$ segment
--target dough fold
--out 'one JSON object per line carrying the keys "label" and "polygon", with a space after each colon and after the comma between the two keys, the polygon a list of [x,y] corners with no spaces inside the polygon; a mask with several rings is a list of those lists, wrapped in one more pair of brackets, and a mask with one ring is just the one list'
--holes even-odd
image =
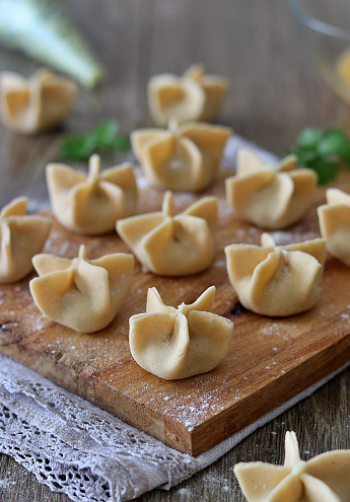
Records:
{"label": "dough fold", "polygon": [[287,432],[285,440],[285,461],[283,467],[261,462],[241,463],[235,465],[234,471],[243,493],[249,502],[350,502],[350,495],[349,473],[350,469],[350,450],[336,450],[322,454],[306,462],[300,459],[297,440],[294,432]]}
{"label": "dough fold", "polygon": [[144,129],[133,131],[131,135],[132,148],[149,182],[154,186],[171,190],[196,192],[205,188],[212,182],[219,166],[225,144],[232,132],[230,128],[202,123],[191,123],[181,126],[175,121],[171,121],[168,130],[158,129]]}
{"label": "dough fold", "polygon": [[47,184],[53,213],[58,221],[69,230],[77,234],[96,235],[112,231],[115,227],[116,220],[135,214],[137,201],[137,187],[132,165],[127,163],[107,169],[101,172],[101,163],[99,155],[91,155],[89,163],[89,171],[87,175],[83,174],[68,166],[60,164],[49,164],[46,168]]}
{"label": "dough fold", "polygon": [[40,277],[33,279],[30,283],[30,290],[35,303],[41,312],[50,319],[78,332],[87,333],[93,333],[104,328],[111,322],[121,309],[130,291],[132,285],[134,265],[134,259],[132,255],[120,253],[110,254],[94,260],[87,260],[85,247],[81,245],[79,251],[79,256],[72,260],[47,254],[40,254],[33,257],[33,264]]}
{"label": "dough fold", "polygon": [[148,87],[148,100],[150,113],[153,121],[157,126],[165,127],[171,117],[175,118],[181,123],[191,121],[211,121],[216,117],[220,110],[229,87],[228,80],[223,77],[215,75],[206,75],[204,66],[200,64],[193,64],[181,77],[168,73],[156,75],[149,80]]}
{"label": "dough fold", "polygon": [[214,231],[218,209],[216,197],[205,197],[193,204],[180,214],[174,216],[173,203],[173,196],[171,192],[166,192],[163,201],[162,212],[143,214],[117,221],[116,229],[122,239],[132,250],[145,269],[159,275],[170,276],[184,276],[194,274],[205,270],[212,262],[215,250]]}
{"label": "dough fold", "polygon": [[1,72],[0,77],[1,119],[6,127],[17,132],[25,134],[33,134],[60,124],[71,112],[78,89],[78,85],[74,82],[66,78],[60,77],[46,69],[40,69],[28,80],[16,73],[12,72]]}
{"label": "dough fold", "polygon": [[29,216],[25,215],[28,202],[28,198],[24,197],[20,197],[15,199],[3,208],[0,214],[0,283],[11,283],[21,280],[33,270],[32,257],[36,254],[41,251],[49,234],[52,222],[50,218],[35,215]]}
{"label": "dough fold", "polygon": [[183,303],[177,308],[166,306],[163,302],[156,288],[149,288],[147,298],[146,313],[134,315],[130,319],[130,349],[133,357],[140,366],[150,372],[166,380],[181,379],[210,371],[218,365],[228,352],[232,340],[233,330],[233,324],[230,320],[212,313],[213,304],[215,293],[215,287],[211,286],[193,304],[187,305]]}
{"label": "dough fold", "polygon": [[317,239],[282,247],[275,246],[272,238],[267,234],[262,234],[261,242],[263,247],[245,244],[234,244],[224,247],[227,261],[227,270],[230,281],[237,294],[242,305],[248,309],[260,314],[270,316],[287,316],[306,311],[316,304],[319,298],[319,286],[323,273],[325,257],[325,249],[326,243],[325,239]]}
{"label": "dough fold", "polygon": [[348,266],[350,266],[350,195],[338,189],[331,188],[326,191],[327,204],[317,207],[321,234],[327,241],[327,250],[334,256]]}
{"label": "dough fold", "polygon": [[317,183],[317,175],[310,169],[296,168],[296,157],[292,155],[284,159],[277,168],[263,164],[255,154],[248,150],[240,150],[238,154],[236,175],[226,179],[225,185],[227,202],[234,210],[238,217],[263,228],[280,229],[287,227],[301,219],[312,203],[312,199]]}

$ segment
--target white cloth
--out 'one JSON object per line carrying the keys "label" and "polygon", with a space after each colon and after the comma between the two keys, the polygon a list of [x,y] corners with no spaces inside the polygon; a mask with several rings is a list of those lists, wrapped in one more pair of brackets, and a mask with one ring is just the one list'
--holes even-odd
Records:
{"label": "white cloth", "polygon": [[[39,482],[47,485],[54,491],[66,493],[74,502],[113,502],[130,500],[156,487],[167,489],[179,483],[214,462],[254,431],[312,393],[341,370],[329,376],[207,452],[195,458],[172,449],[149,436],[135,429],[34,372],[0,354],[0,452],[8,454],[36,476]],[[225,153],[223,168],[234,168],[237,151],[242,146],[254,148],[266,163],[276,163],[278,159],[235,135],[228,143]]]}
{"label": "white cloth", "polygon": [[8,454],[36,476],[39,482],[47,485],[54,491],[64,492],[75,502],[113,502],[130,500],[155,487],[169,489],[214,462],[254,431],[312,393],[346,367],[335,372],[210,450],[195,458],[172,449],[51,382],[45,378],[0,354],[0,452]]}

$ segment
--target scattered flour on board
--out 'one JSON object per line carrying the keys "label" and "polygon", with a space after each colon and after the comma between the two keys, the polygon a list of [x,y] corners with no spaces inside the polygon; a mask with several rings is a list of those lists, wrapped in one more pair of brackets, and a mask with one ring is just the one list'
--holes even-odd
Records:
{"label": "scattered flour on board", "polygon": [[59,255],[64,256],[69,248],[70,244],[70,243],[66,241],[64,242],[63,242],[58,253]]}
{"label": "scattered flour on board", "polygon": [[274,241],[277,246],[284,246],[290,244],[314,239],[319,237],[319,234],[317,232],[310,230],[306,232],[303,228],[298,226],[293,229],[293,232],[281,231],[275,231],[270,234]]}
{"label": "scattered flour on board", "polygon": [[225,260],[221,260],[214,262],[213,267],[218,268],[225,267],[226,265],[226,264]]}
{"label": "scattered flour on board", "polygon": [[139,190],[144,190],[148,188],[149,187],[149,183],[146,177],[145,177],[142,176],[137,179],[137,185]]}
{"label": "scattered flour on board", "polygon": [[186,488],[181,488],[179,489],[178,489],[176,493],[180,496],[184,496],[189,495],[191,494],[190,490]]}
{"label": "scattered flour on board", "polygon": [[9,488],[11,486],[16,485],[16,483],[15,481],[11,481],[7,479],[3,479],[5,480],[0,480],[0,490],[3,489]]}

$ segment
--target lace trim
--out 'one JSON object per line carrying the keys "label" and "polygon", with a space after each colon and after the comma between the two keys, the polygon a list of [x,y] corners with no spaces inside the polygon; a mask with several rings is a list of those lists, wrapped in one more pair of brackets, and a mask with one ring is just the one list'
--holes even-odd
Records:
{"label": "lace trim", "polygon": [[85,501],[96,500],[100,502],[128,500],[156,487],[162,485],[172,486],[189,477],[196,471],[196,459],[167,447],[160,442],[126,424],[28,369],[0,355],[1,366],[0,381],[0,450],[10,455],[36,475],[37,479],[48,486],[54,491],[62,491],[71,497],[73,501]]}

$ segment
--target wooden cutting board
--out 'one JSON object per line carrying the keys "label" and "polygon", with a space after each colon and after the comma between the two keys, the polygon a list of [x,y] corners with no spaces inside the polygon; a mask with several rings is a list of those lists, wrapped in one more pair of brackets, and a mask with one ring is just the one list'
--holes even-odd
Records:
{"label": "wooden cutting board", "polygon": [[[95,334],[78,334],[43,317],[33,302],[27,285],[34,274],[19,283],[0,286],[0,351],[93,403],[178,450],[195,455],[202,453],[256,420],[343,365],[350,359],[350,269],[331,256],[327,256],[324,277],[321,284],[321,297],[316,307],[305,313],[287,318],[268,318],[246,311],[240,304],[227,276],[223,247],[234,242],[259,243],[261,231],[236,219],[224,199],[224,178],[227,174],[222,172],[209,193],[219,197],[219,212],[215,261],[208,271],[191,277],[181,278],[165,278],[142,272],[140,264],[136,263],[133,287],[123,309],[109,327]],[[210,373],[178,381],[165,381],[145,371],[135,363],[129,351],[128,338],[128,320],[131,315],[144,311],[148,287],[156,286],[166,304],[177,306],[182,302],[191,303],[208,287],[214,284],[217,289],[214,312],[229,318],[235,322],[234,337],[229,353],[221,364]],[[115,233],[96,238],[82,237],[69,233],[55,221],[44,251],[72,258],[77,255],[80,243],[86,244],[88,258],[96,258],[104,254],[128,250]],[[316,207],[325,201],[324,190],[318,189],[313,206],[301,222],[286,231],[272,232],[278,245],[319,237]],[[139,176],[140,197],[139,212],[159,210],[164,192],[148,188],[143,178]],[[200,197],[189,194],[176,194],[175,199],[176,210],[181,211]],[[350,175],[343,173],[336,185],[350,192]]]}

